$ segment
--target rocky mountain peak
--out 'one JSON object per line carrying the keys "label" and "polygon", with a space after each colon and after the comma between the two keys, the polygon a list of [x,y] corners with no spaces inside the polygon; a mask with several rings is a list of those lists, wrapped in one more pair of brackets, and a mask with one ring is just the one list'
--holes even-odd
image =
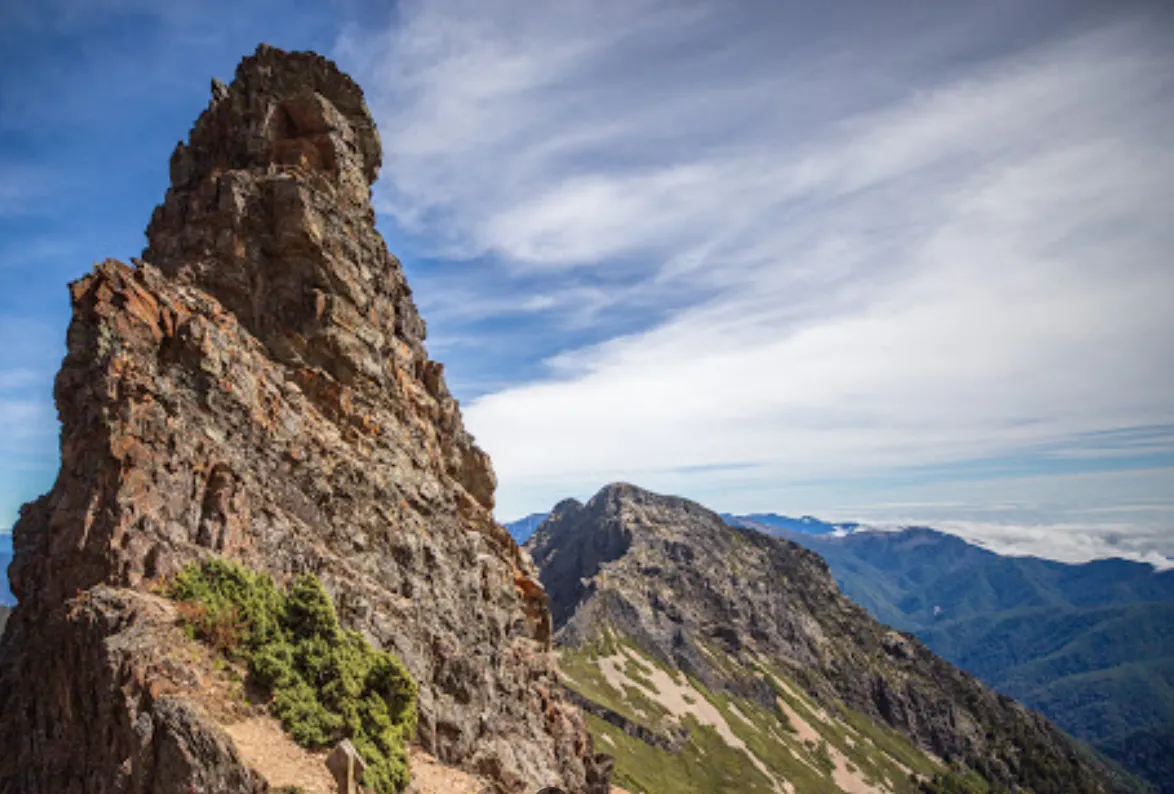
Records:
{"label": "rocky mountain peak", "polygon": [[[588,684],[586,700],[607,690],[592,682],[596,667],[606,680],[636,656],[673,674],[681,673],[717,698],[732,698],[764,713],[777,713],[779,698],[794,695],[776,681],[791,681],[826,712],[851,720],[862,716],[897,733],[944,764],[977,771],[999,790],[1104,792],[1111,789],[1104,772],[1082,758],[1074,743],[1041,718],[934,656],[914,638],[882,626],[840,593],[822,557],[788,540],[728,525],[716,513],[682,498],[658,495],[627,485],[611,485],[581,507],[555,511],[526,544],[550,596],[557,639],[565,657],[580,659],[577,682]],[[628,724],[601,707],[594,711],[618,725]],[[635,736],[641,731],[628,725],[624,730]],[[635,698],[634,716],[643,709]]]}
{"label": "rocky mountain peak", "polygon": [[[574,614],[594,598],[625,579],[612,574],[627,569],[634,578],[669,576],[694,581],[713,579],[695,599],[703,606],[720,611],[719,595],[729,602],[742,601],[741,580],[747,573],[732,571],[726,566],[749,546],[756,546],[762,536],[731,529],[716,513],[695,502],[680,497],[658,494],[629,484],[619,483],[605,486],[581,508],[554,512],[525,545],[539,569],[550,597],[555,628],[570,635],[589,632],[596,619],[589,605],[581,617]],[[791,571],[801,569],[810,582],[810,598],[836,589],[823,562],[816,554],[783,540],[777,547],[765,550],[774,565]],[[687,671],[708,679],[712,666],[703,661]],[[690,665],[694,655],[677,662]]]}
{"label": "rocky mountain peak", "polygon": [[241,63],[231,84],[214,83],[212,101],[193,126],[188,143],[178,144],[171,162],[172,185],[150,221],[144,258],[177,282],[194,285],[213,297],[268,348],[271,357],[301,373],[317,370],[364,399],[378,401],[385,392],[403,398],[410,383],[418,383],[438,408],[432,420],[443,429],[446,464],[472,497],[489,510],[493,508],[496,480],[488,459],[463,429],[440,364],[429,359],[423,346],[426,331],[399,263],[376,230],[369,190],[381,163],[380,139],[359,87],[328,60],[313,53],[290,53],[264,45]]}
{"label": "rocky mountain peak", "polygon": [[[174,187],[191,188],[215,170],[265,169],[272,165],[308,165],[339,182],[354,178],[367,186],[377,178],[382,156],[379,136],[360,87],[330,60],[311,52],[288,52],[262,43],[253,54],[240,61],[233,80],[228,86],[213,77],[211,105],[195,121],[188,144],[179,144],[171,160],[171,174]],[[353,196],[361,200],[365,193]]]}
{"label": "rocky mountain peak", "polygon": [[[630,483],[616,482],[603,486],[585,505],[569,499],[560,502],[551,513],[551,517],[560,516],[568,518],[582,512],[602,520],[623,523],[630,532],[640,533],[670,530],[676,532],[689,529],[704,530],[711,526],[713,519],[721,520],[719,515],[695,502],[679,497],[655,493]],[[583,529],[598,525],[598,522],[582,525]],[[557,522],[552,529],[563,526]],[[672,516],[674,520],[665,520],[667,516]],[[682,516],[684,520],[675,519]]]}
{"label": "rocky mountain peak", "polygon": [[583,509],[583,505],[579,500],[572,498],[566,498],[557,503],[547,515],[547,516],[572,512]]}
{"label": "rocky mountain peak", "polygon": [[204,703],[206,671],[196,670],[175,629],[176,608],[157,594],[184,567],[216,555],[270,575],[281,585],[309,572],[325,587],[343,624],[401,660],[419,686],[417,741],[442,761],[481,774],[507,793],[557,784],[574,793],[606,791],[607,763],[594,755],[580,713],[560,696],[547,599],[529,562],[491,514],[495,479],[488,459],[464,429],[459,408],[423,347],[424,331],[401,268],[375,228],[369,189],[381,162],[378,136],[358,86],[324,57],[263,46],[242,62],[231,85],[214,82],[212,99],[172,158],[172,184],[150,222],[144,259],[133,267],[110,259],[70,286],[73,315],[55,393],[61,424],[61,469],[52,491],[21,509],[10,576],[18,601],[0,645],[0,792],[138,794],[196,790],[217,793],[266,791],[265,781],[241,757],[215,715],[232,705]]}
{"label": "rocky mountain peak", "polygon": [[647,490],[626,482],[617,481],[604,486],[589,500],[587,504],[617,504],[625,502],[639,501],[656,496]]}
{"label": "rocky mountain peak", "polygon": [[[196,286],[216,298],[285,365],[319,367],[339,381],[355,388],[384,389],[394,385],[397,371],[408,370],[440,398],[447,397],[440,365],[428,361],[421,345],[426,333],[397,260],[389,254],[376,228],[369,190],[381,163],[380,139],[359,87],[330,61],[312,53],[289,53],[264,45],[242,62],[231,85],[214,82],[211,102],[171,157],[171,188],[151,219],[144,258],[173,279]],[[492,487],[478,494],[488,504]]]}
{"label": "rocky mountain peak", "polygon": [[[740,543],[741,533],[733,532],[716,513],[695,502],[680,497],[658,494],[627,483],[610,483],[584,504],[564,499],[525,544],[542,573],[542,580],[547,590],[555,629],[575,633],[576,626],[566,628],[583,602],[596,592],[612,562],[626,560],[663,559],[693,576],[715,572]],[[788,565],[801,565],[826,575],[826,566],[817,555],[790,543]],[[660,564],[650,567],[653,574],[664,570]],[[705,571],[693,570],[693,565],[706,564]],[[583,619],[589,624],[595,619],[588,616]]]}

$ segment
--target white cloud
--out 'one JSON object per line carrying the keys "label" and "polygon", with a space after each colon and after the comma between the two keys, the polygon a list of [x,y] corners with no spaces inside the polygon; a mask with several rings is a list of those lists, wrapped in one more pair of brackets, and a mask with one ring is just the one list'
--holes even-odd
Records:
{"label": "white cloud", "polygon": [[940,530],[954,534],[998,553],[1019,556],[1034,556],[1076,563],[1096,559],[1115,557],[1148,563],[1160,570],[1174,569],[1174,560],[1168,531],[1149,531],[1130,524],[1045,523],[1030,525],[1015,525],[977,522],[947,521],[939,525]]}
{"label": "white cloud", "polygon": [[[406,3],[390,30],[349,34],[338,49],[367,87],[388,150],[380,206],[446,258],[480,257],[503,285],[498,296],[482,296],[488,317],[508,303],[514,312],[559,307],[551,292],[518,295],[520,273],[571,279],[576,272],[625,273],[629,282],[584,317],[599,341],[551,356],[546,376],[481,397],[466,408],[466,421],[495,459],[504,512],[521,514],[603,481],[625,479],[683,490],[699,480],[687,467],[746,466],[708,475],[731,495],[808,478],[846,477],[1051,449],[1070,459],[1095,456],[1080,445],[1088,432],[1174,424],[1174,334],[1171,206],[1174,169],[1165,138],[1174,121],[1169,92],[1174,60],[1160,29],[1129,21],[1020,46],[979,61],[951,57],[959,26],[929,27],[915,39],[855,28],[832,40],[785,19],[747,19],[719,4],[562,4],[549,8],[506,2],[476,14],[463,2]],[[636,292],[642,304],[691,296],[679,310],[624,335],[607,334],[607,324]]]}

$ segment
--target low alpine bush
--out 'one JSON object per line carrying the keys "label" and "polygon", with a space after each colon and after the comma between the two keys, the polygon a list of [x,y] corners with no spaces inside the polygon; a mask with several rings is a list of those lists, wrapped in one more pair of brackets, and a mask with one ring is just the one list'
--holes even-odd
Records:
{"label": "low alpine bush", "polygon": [[329,596],[315,576],[301,575],[283,592],[269,576],[221,559],[213,559],[185,568],[173,581],[168,595],[181,602],[180,612],[189,634],[231,657],[246,663],[251,677],[271,693],[270,710],[297,743],[312,749],[327,748],[348,737],[369,765],[363,782],[380,794],[402,791],[410,781],[405,742],[415,733],[417,685],[397,657],[374,649],[359,632],[342,629]]}

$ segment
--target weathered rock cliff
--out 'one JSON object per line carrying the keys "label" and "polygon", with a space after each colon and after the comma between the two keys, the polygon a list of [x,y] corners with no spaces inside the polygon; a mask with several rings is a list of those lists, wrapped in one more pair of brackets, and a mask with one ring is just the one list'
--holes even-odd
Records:
{"label": "weathered rock cliff", "polygon": [[[789,541],[727,526],[717,514],[689,500],[655,494],[620,483],[605,488],[584,505],[570,499],[559,504],[526,544],[550,593],[558,644],[570,651],[598,642],[601,635],[617,638],[667,670],[683,672],[707,691],[727,697],[781,718],[779,682],[793,681],[828,714],[856,714],[896,730],[919,748],[947,764],[976,771],[1001,790],[1057,794],[1111,791],[1108,774],[1042,716],[987,688],[934,655],[916,639],[884,627],[839,592],[821,557]],[[875,790],[900,791],[903,781]]]}
{"label": "weathered rock cliff", "polygon": [[438,363],[427,359],[424,329],[400,267],[375,229],[369,186],[380,168],[380,141],[358,85],[318,55],[262,48],[241,63],[231,86],[213,82],[213,98],[171,160],[171,189],[151,220],[143,262],[105,261],[71,287],[73,318],[55,392],[61,423],[61,470],[52,491],[24,508],[16,528],[11,580],[19,601],[0,647],[0,793],[19,794],[264,791],[267,784],[244,766],[230,741],[168,681],[164,634],[148,630],[161,614],[146,593],[194,559],[219,553],[284,579],[308,570],[324,581],[344,623],[400,657],[420,684],[419,742],[443,761],[482,773],[510,792],[553,783],[578,792],[606,790],[606,763],[593,756],[580,713],[559,695],[545,596],[524,556],[491,515],[495,479],[488,459],[467,433]]}

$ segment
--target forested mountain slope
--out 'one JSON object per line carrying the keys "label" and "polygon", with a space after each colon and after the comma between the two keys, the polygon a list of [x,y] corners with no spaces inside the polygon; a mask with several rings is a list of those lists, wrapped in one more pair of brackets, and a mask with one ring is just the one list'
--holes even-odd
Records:
{"label": "forested mountain slope", "polygon": [[835,537],[786,532],[779,533],[825,557],[843,592],[884,622],[915,634],[939,655],[1048,716],[1058,725],[1153,783],[1164,794],[1174,791],[1174,777],[1150,762],[1174,727],[1174,571],[1157,572],[1149,565],[1119,559],[1101,560],[1077,565],[1028,557],[1001,556],[956,537],[926,528],[912,528],[897,532],[858,532]]}

